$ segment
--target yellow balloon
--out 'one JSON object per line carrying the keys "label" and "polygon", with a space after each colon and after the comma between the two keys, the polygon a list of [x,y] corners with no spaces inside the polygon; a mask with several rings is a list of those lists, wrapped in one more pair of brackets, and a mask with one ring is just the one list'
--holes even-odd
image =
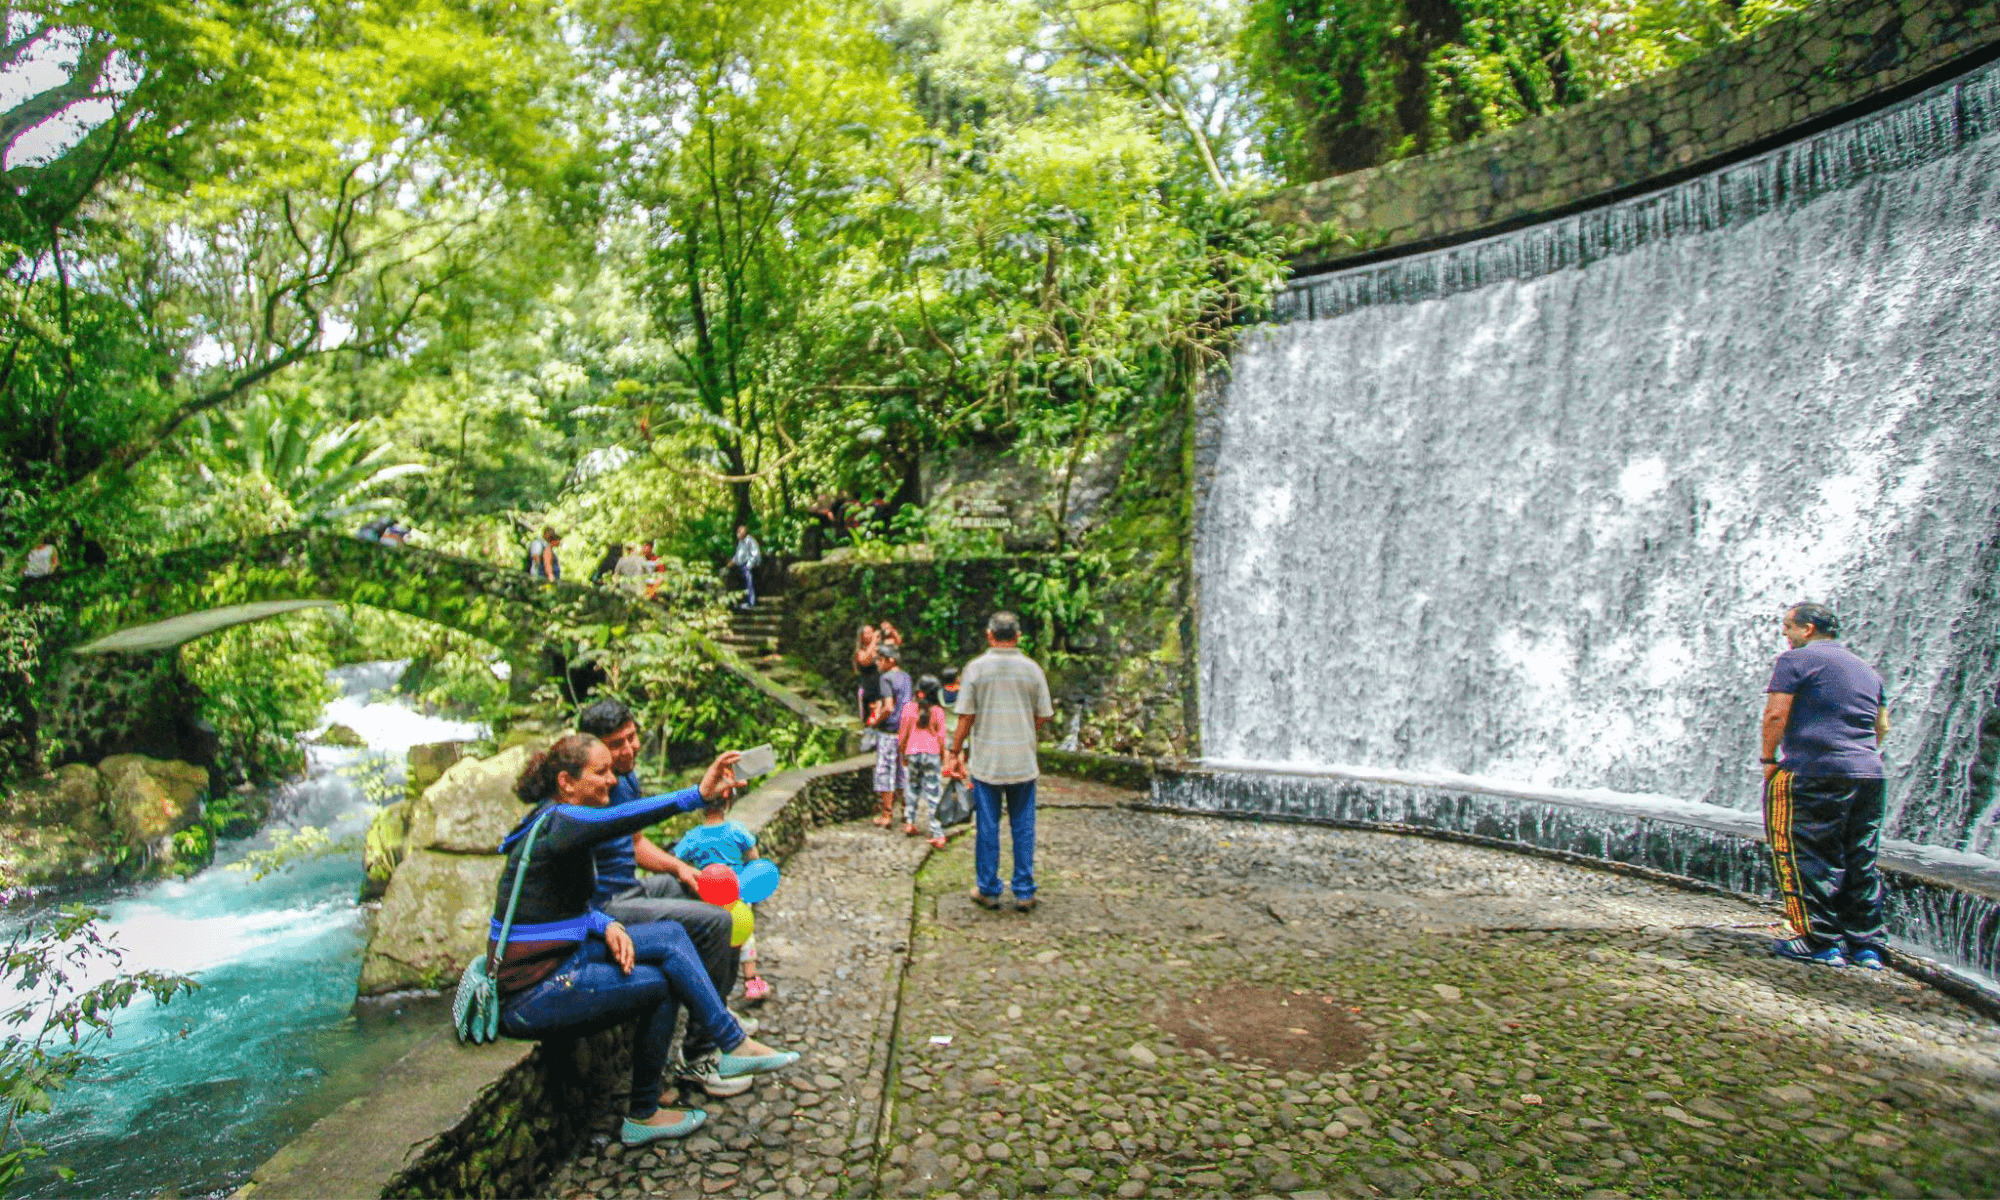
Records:
{"label": "yellow balloon", "polygon": [[728,907],[732,918],[731,943],[732,947],[741,947],[752,936],[754,929],[754,915],[751,906],[739,899]]}

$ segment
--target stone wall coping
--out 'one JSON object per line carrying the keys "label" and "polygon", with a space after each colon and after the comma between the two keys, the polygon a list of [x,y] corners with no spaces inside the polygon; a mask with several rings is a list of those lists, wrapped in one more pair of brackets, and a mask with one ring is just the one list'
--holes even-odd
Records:
{"label": "stone wall coping", "polygon": [[[518,1070],[534,1068],[540,1050],[537,1042],[507,1039],[481,1046],[461,1045],[447,1023],[385,1070],[379,1086],[322,1118],[259,1167],[234,1196],[240,1198],[376,1197],[382,1195],[438,1141],[460,1127],[473,1113],[478,1100]],[[873,754],[777,773],[735,804],[730,816],[760,834],[811,784],[825,777],[873,769]]]}
{"label": "stone wall coping", "polygon": [[481,1046],[461,1045],[448,1024],[444,1025],[389,1067],[372,1093],[349,1100],[268,1159],[234,1195],[265,1200],[379,1196],[420,1159],[428,1147],[467,1120],[480,1096],[515,1070],[529,1064],[539,1053],[538,1043],[505,1039]]}
{"label": "stone wall coping", "polygon": [[1298,275],[1329,272],[1491,236],[1661,188],[1809,135],[1902,99],[2000,55],[2000,3],[1978,0],[1947,6],[1916,0],[1823,0],[1668,72],[1486,136],[1427,154],[1284,189],[1265,202],[1265,212],[1280,223],[1331,224],[1359,240],[1346,250],[1308,251],[1294,263]]}
{"label": "stone wall coping", "polygon": [[775,774],[733,806],[730,813],[731,818],[741,823],[753,833],[761,833],[801,791],[816,780],[829,776],[872,769],[876,757],[871,753],[852,756],[835,762],[812,767],[792,769]]}

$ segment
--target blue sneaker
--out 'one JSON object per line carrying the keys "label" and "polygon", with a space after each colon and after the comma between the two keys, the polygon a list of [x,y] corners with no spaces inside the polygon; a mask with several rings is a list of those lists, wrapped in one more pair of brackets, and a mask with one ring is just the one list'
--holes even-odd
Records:
{"label": "blue sneaker", "polygon": [[1853,952],[1847,957],[1850,965],[1872,971],[1881,971],[1886,969],[1886,964],[1881,952],[1871,947],[1864,947]]}
{"label": "blue sneaker", "polygon": [[1831,945],[1817,951],[1803,937],[1774,941],[1769,949],[1774,956],[1795,961],[1837,967],[1847,966],[1847,959],[1838,945]]}

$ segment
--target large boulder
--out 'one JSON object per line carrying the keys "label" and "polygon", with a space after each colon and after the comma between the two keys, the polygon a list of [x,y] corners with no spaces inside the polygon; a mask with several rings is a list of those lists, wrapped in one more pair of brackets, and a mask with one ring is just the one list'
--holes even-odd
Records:
{"label": "large boulder", "polygon": [[413,849],[392,875],[363,963],[357,988],[363,996],[413,988],[443,988],[452,986],[468,962],[486,947],[503,858],[496,855],[462,855]]}
{"label": "large boulder", "polygon": [[415,799],[440,779],[446,770],[465,757],[465,753],[468,743],[462,740],[413,745],[406,751],[406,798]]}
{"label": "large boulder", "polygon": [[99,770],[84,764],[65,764],[47,777],[19,782],[0,802],[0,820],[13,825],[66,830],[89,840],[101,839],[110,833],[105,782]]}
{"label": "large boulder", "polygon": [[0,824],[0,890],[70,884],[108,877],[118,864],[103,842],[64,827]]}
{"label": "large boulder", "polygon": [[364,879],[359,896],[364,901],[381,897],[406,851],[409,816],[412,801],[404,800],[383,807],[373,816],[364,841]]}
{"label": "large boulder", "polygon": [[98,767],[107,788],[111,823],[131,845],[151,845],[196,823],[201,815],[201,801],[210,784],[206,768],[179,761],[153,759],[138,755],[116,755],[102,761]]}
{"label": "large boulder", "polygon": [[517,824],[527,809],[514,794],[514,783],[530,756],[530,748],[519,745],[486,759],[464,759],[454,764],[411,806],[407,846],[463,854],[495,854],[503,837]]}

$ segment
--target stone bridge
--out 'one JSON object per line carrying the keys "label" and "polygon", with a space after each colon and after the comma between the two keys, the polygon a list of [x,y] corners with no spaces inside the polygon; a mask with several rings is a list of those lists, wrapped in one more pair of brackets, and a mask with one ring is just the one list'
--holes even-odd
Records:
{"label": "stone bridge", "polygon": [[303,609],[358,603],[423,619],[488,642],[507,660],[518,698],[565,664],[566,641],[579,626],[609,626],[615,634],[674,626],[677,618],[663,607],[626,594],[572,583],[546,584],[515,570],[412,547],[383,546],[331,531],[297,531],[248,540],[207,544],[154,557],[125,559],[24,583],[17,600],[29,608],[40,635],[35,679],[12,683],[25,700],[28,727],[9,730],[7,740],[34,757],[52,744],[66,760],[129,750],[167,757],[201,757],[205,735],[195,726],[192,690],[178,670],[173,648],[214,631]]}
{"label": "stone bridge", "polygon": [[54,662],[66,654],[135,653],[168,649],[217,630],[306,608],[358,603],[421,618],[490,643],[514,666],[517,680],[531,684],[549,664],[545,653],[553,630],[581,625],[657,626],[674,620],[666,609],[621,593],[572,583],[546,584],[519,571],[412,547],[385,546],[330,531],[298,531],[236,542],[211,543],[151,558],[122,560],[99,567],[65,572],[22,588],[25,603],[47,605],[42,622],[44,661]]}
{"label": "stone bridge", "polygon": [[412,547],[383,546],[331,531],[298,531],[242,541],[207,544],[150,558],[127,559],[25,582],[16,599],[31,613],[39,634],[39,663],[32,666],[33,679],[0,677],[0,699],[25,712],[27,728],[0,728],[0,741],[34,759],[53,742],[61,759],[88,761],[117,751],[200,759],[203,736],[193,725],[191,688],[181,676],[172,650],[188,641],[229,627],[308,608],[359,604],[417,617],[490,643],[509,663],[516,697],[523,700],[539,681],[564,669],[578,633],[596,626],[609,636],[588,639],[600,645],[642,632],[686,632],[713,668],[701,686],[729,711],[753,714],[795,758],[806,739],[837,747],[845,734],[810,702],[760,675],[661,605],[620,591],[572,583],[544,584],[524,572]]}

